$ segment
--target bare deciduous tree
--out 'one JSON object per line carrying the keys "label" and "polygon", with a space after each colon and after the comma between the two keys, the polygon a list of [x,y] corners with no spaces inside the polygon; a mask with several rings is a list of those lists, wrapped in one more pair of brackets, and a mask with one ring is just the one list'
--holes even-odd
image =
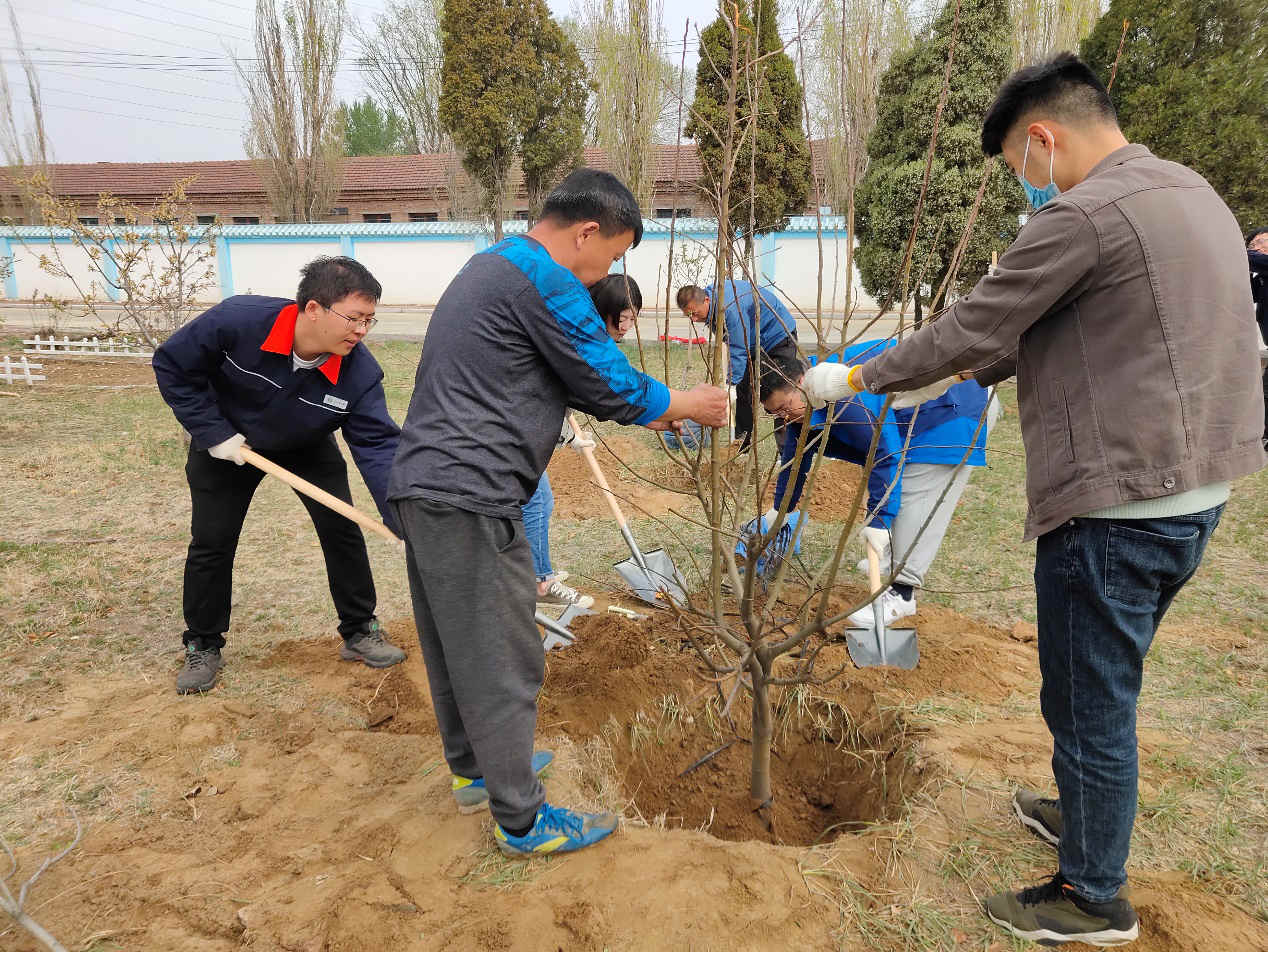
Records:
{"label": "bare deciduous tree", "polygon": [[343,137],[334,83],[346,21],[344,0],[289,0],[279,9],[276,0],[257,0],[255,15],[255,59],[235,59],[236,70],[247,96],[251,119],[245,143],[248,154],[259,163],[270,203],[279,221],[310,222],[326,218],[342,181]]}
{"label": "bare deciduous tree", "polygon": [[[38,208],[44,221],[70,241],[51,243],[39,253],[40,270],[75,289],[72,297],[44,294],[38,301],[56,316],[69,314],[98,321],[105,333],[114,335],[131,328],[153,349],[199,311],[205,294],[215,283],[213,264],[218,226],[197,224],[184,192],[193,178],[181,180],[162,196],[147,216],[154,224],[142,223],[142,212],[106,192],[98,198],[95,220],[124,223],[112,226],[88,224],[74,200],[57,195],[46,176],[37,173],[26,179],[25,192],[28,202]],[[83,280],[83,257],[88,261],[88,281]]]}
{"label": "bare deciduous tree", "polygon": [[595,85],[589,108],[590,141],[607,153],[610,170],[629,187],[646,213],[650,211],[655,182],[655,143],[672,121],[675,68],[661,53],[665,40],[662,0],[578,0],[574,7],[579,44]]}
{"label": "bare deciduous tree", "polygon": [[13,41],[25,79],[30,113],[29,119],[23,119],[23,111],[15,100],[5,69],[0,68],[0,151],[8,168],[8,177],[18,189],[18,198],[13,208],[9,207],[13,201],[7,189],[0,197],[0,218],[20,217],[30,222],[38,220],[38,209],[21,200],[22,183],[33,174],[46,172],[51,155],[44,123],[41,90],[38,74],[23,42],[15,8],[8,0],[8,15]]}
{"label": "bare deciduous tree", "polygon": [[1078,49],[1080,41],[1090,33],[1102,13],[1102,0],[1012,0],[1012,19],[1014,26],[1014,65],[1018,67],[1037,62],[1059,51]]}
{"label": "bare deciduous tree", "polygon": [[906,0],[825,0],[820,18],[821,28],[806,45],[805,80],[808,87],[808,123],[811,139],[819,139],[824,180],[824,202],[845,217],[847,241],[843,283],[845,328],[858,306],[854,294],[854,258],[855,194],[868,165],[866,142],[876,122],[876,104],[879,81],[893,56],[909,46],[914,28]]}
{"label": "bare deciduous tree", "polygon": [[78,844],[82,836],[82,826],[73,808],[69,811],[75,823],[75,834],[70,843],[59,852],[46,858],[38,869],[17,887],[16,896],[8,883],[19,871],[19,862],[4,838],[0,838],[0,846],[10,863],[10,868],[0,880],[0,910],[9,916],[49,950],[60,951],[66,950],[51,933],[24,910],[29,892],[46,871],[66,857]]}
{"label": "bare deciduous tree", "polygon": [[375,99],[405,119],[407,145],[413,153],[447,152],[453,147],[440,122],[439,105],[443,51],[441,31],[441,0],[388,0],[369,28],[354,21],[350,29],[359,46],[358,56],[366,85]]}

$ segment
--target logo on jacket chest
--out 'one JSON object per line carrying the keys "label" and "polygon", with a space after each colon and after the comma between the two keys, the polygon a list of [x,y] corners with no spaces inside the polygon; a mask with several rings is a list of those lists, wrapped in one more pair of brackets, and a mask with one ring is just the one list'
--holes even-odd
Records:
{"label": "logo on jacket chest", "polygon": [[348,406],[348,401],[330,394],[324,395],[323,403],[328,406],[332,407],[339,410],[346,410]]}

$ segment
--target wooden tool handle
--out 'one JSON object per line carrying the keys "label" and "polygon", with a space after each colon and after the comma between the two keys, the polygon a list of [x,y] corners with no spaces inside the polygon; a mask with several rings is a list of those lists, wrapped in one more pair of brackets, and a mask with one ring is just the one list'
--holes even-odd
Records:
{"label": "wooden tool handle", "polygon": [[244,460],[261,470],[280,479],[297,491],[319,502],[363,527],[403,546],[404,542],[381,522],[366,515],[344,501],[244,446],[240,452]]}
{"label": "wooden tool handle", "polygon": [[876,597],[881,591],[880,556],[869,540],[866,545],[867,553],[869,584],[870,582],[871,592]]}
{"label": "wooden tool handle", "polygon": [[[626,529],[627,524],[617,499],[610,489],[609,485],[595,457],[591,447],[583,447],[581,451],[589,466],[597,484],[600,488],[618,524],[622,529]],[[575,435],[581,431],[571,412],[568,416],[568,422]]]}

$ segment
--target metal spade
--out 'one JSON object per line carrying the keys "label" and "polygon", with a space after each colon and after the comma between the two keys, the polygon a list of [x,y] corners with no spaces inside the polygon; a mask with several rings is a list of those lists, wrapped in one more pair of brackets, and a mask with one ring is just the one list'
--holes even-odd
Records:
{"label": "metal spade", "polygon": [[869,579],[872,593],[873,624],[866,628],[847,627],[846,635],[849,654],[857,667],[891,666],[909,670],[915,668],[919,660],[916,629],[886,629],[881,596],[883,591],[877,551],[868,543],[867,550]]}
{"label": "metal spade", "polygon": [[[614,569],[641,600],[662,608],[668,608],[671,602],[684,607],[687,603],[685,581],[664,549],[657,549],[644,553],[637,544],[615,496],[612,492],[594,455],[592,448],[584,447],[582,452],[631,552],[631,557],[615,564]],[[569,414],[569,422],[575,433],[580,431],[576,420]]]}

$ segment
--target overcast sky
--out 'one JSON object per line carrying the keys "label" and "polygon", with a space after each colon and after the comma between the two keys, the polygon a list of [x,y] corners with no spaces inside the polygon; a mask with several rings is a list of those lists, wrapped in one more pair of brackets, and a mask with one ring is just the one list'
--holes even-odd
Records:
{"label": "overcast sky", "polygon": [[[43,88],[46,122],[56,162],[205,160],[244,158],[242,135],[246,111],[229,54],[250,55],[253,0],[218,0],[215,5],[191,0],[13,0],[25,44],[35,60]],[[715,17],[716,0],[670,0],[665,16],[668,52],[678,61],[685,19],[692,21],[687,68],[694,69],[697,25]],[[25,103],[25,87],[17,62],[14,42],[6,16],[0,22],[0,58],[18,103]],[[354,67],[355,45],[347,40],[337,87],[341,100],[364,94],[360,75]],[[349,13],[367,23],[382,6],[382,0],[348,0]],[[547,0],[557,18],[570,14],[574,0]]]}

